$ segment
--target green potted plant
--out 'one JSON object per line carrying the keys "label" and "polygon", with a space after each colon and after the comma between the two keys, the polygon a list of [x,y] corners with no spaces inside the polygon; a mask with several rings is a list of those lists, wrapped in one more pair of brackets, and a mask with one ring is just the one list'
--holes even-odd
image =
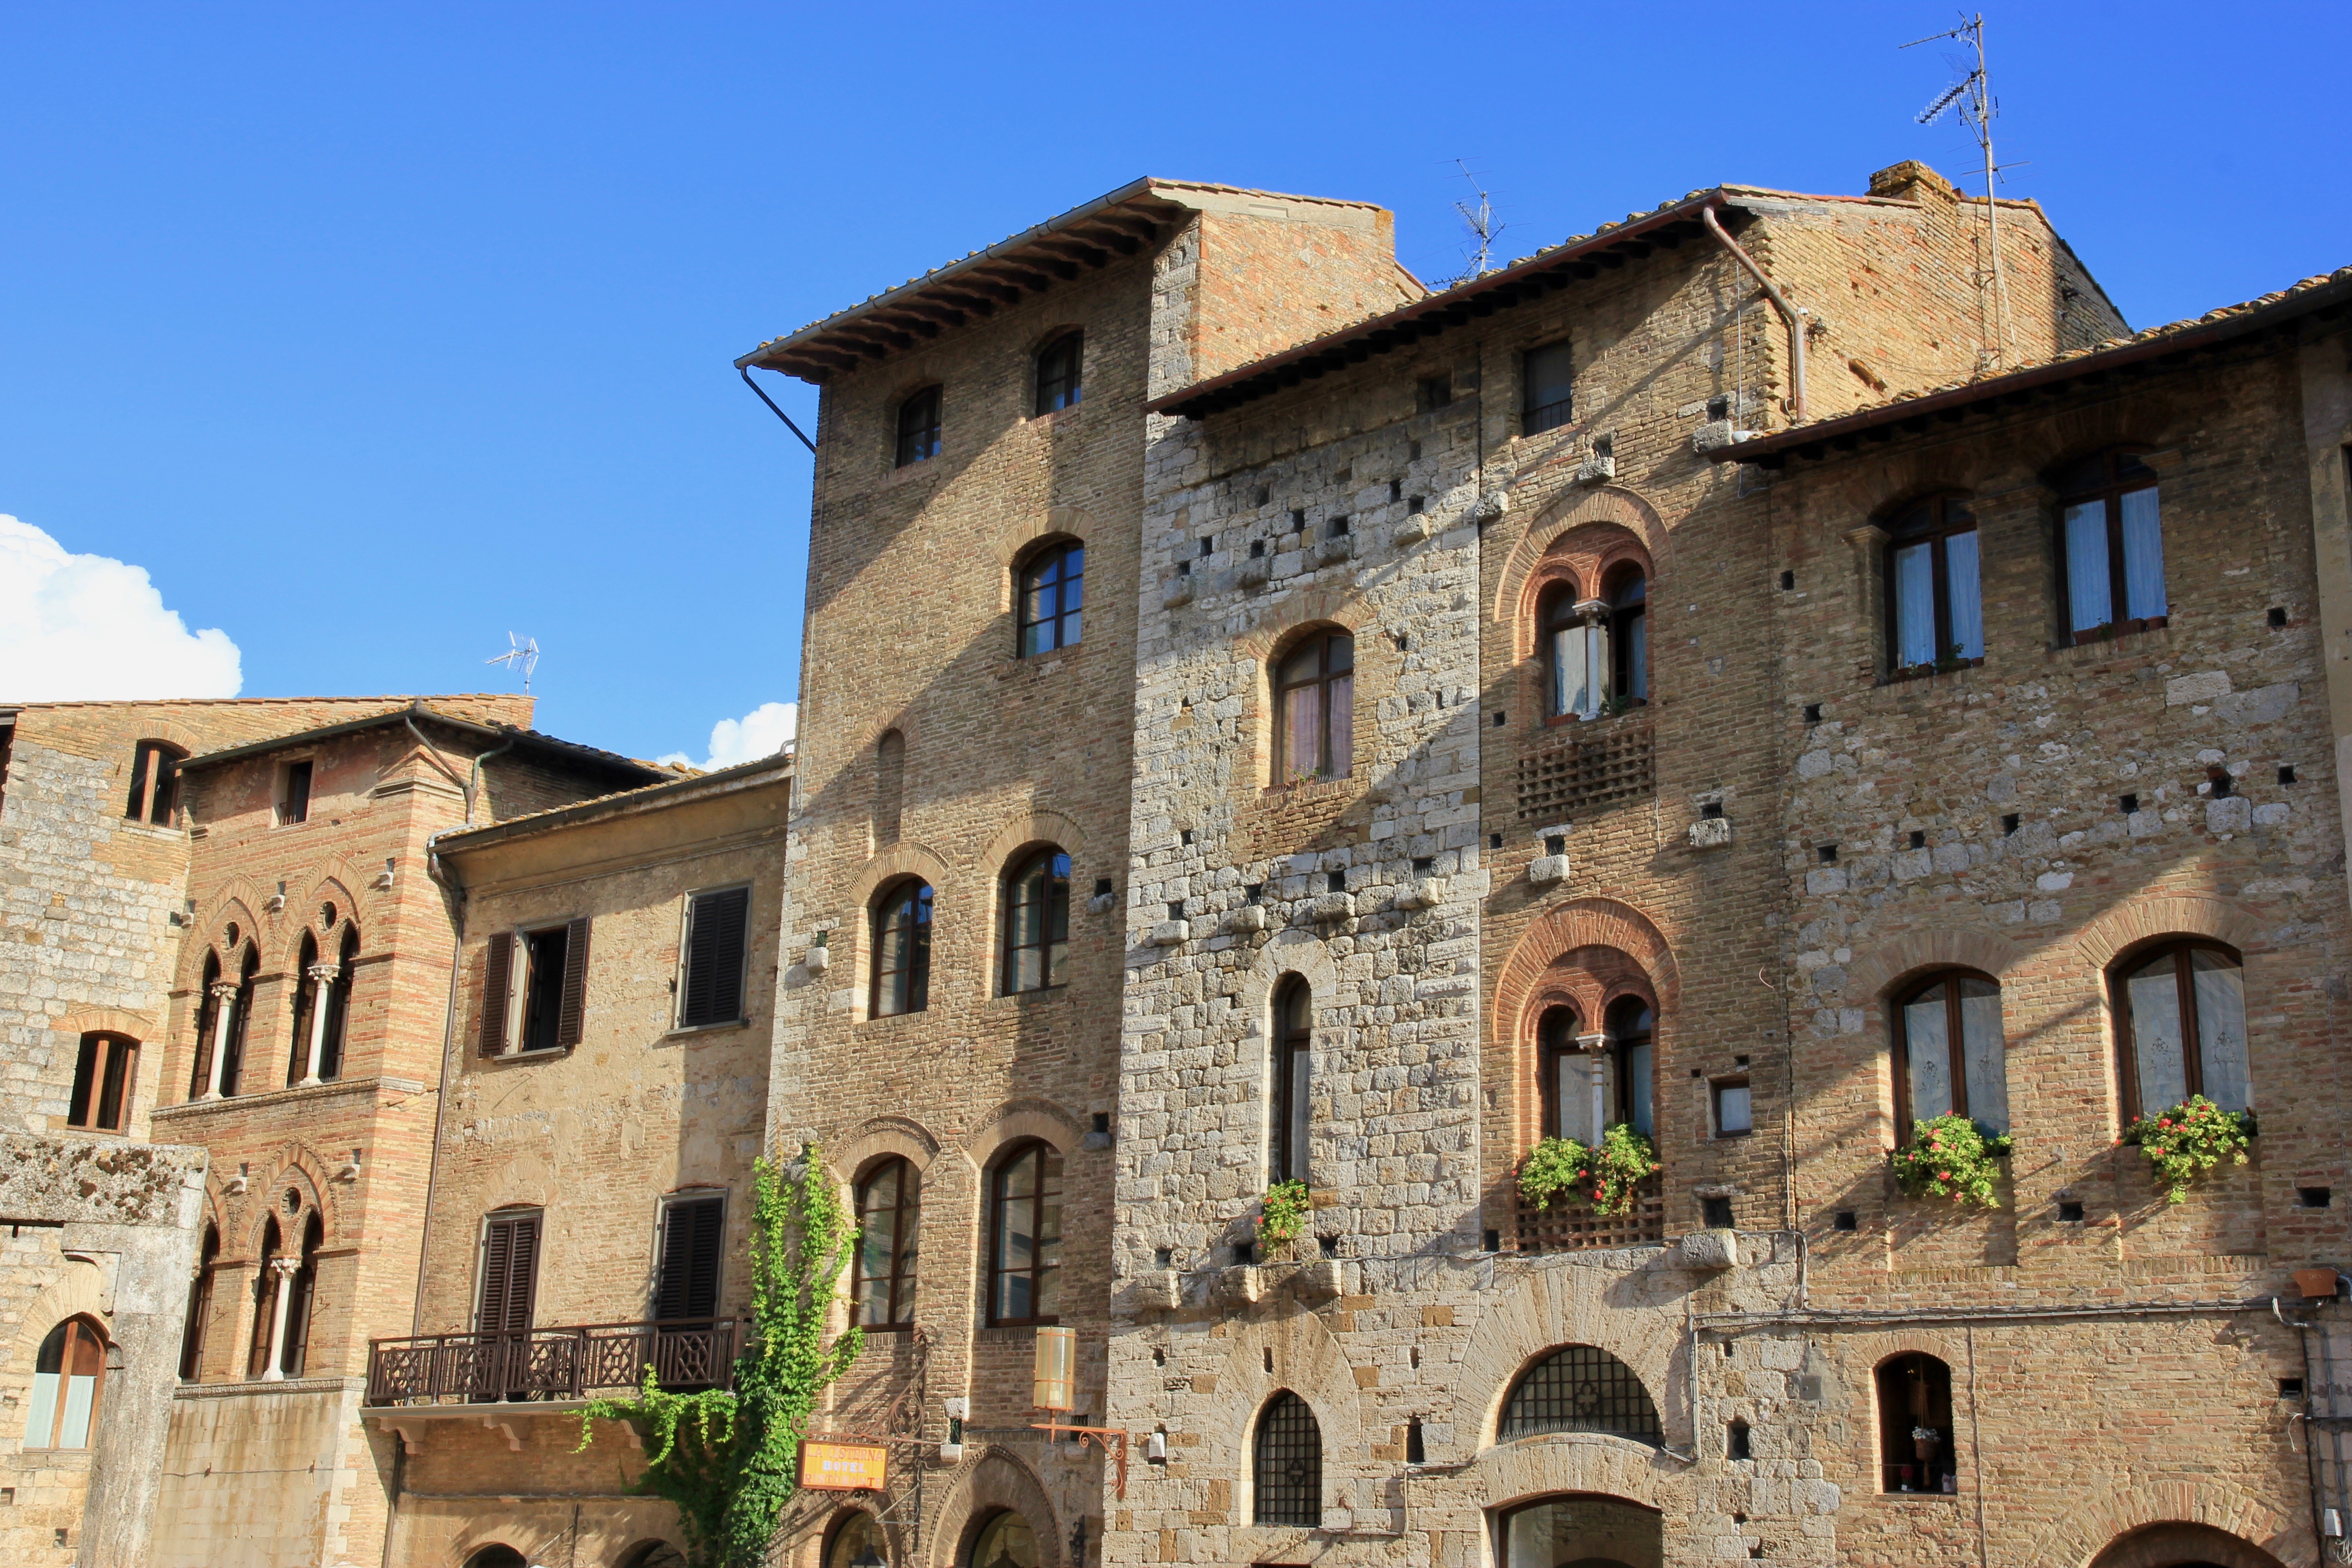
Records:
{"label": "green potted plant", "polygon": [[1995,1186],[2000,1173],[1999,1161],[2012,1152],[2012,1140],[1959,1115],[1943,1115],[1916,1123],[1910,1142],[1893,1152],[1891,1164],[1897,1185],[1908,1197],[1946,1199],[1958,1205],[1999,1208]]}
{"label": "green potted plant", "polygon": [[1522,1160],[1518,1180],[1523,1197],[1539,1208],[1548,1208],[1555,1196],[1565,1196],[1588,1203],[1598,1215],[1616,1215],[1631,1210],[1638,1184],[1661,1168],[1650,1140],[1627,1123],[1608,1127],[1600,1144],[1589,1147],[1574,1139],[1544,1138]]}
{"label": "green potted plant", "polygon": [[1307,1184],[1304,1180],[1291,1179],[1270,1184],[1262,1200],[1256,1235],[1262,1247],[1267,1247],[1292,1243],[1301,1235],[1311,1206]]}
{"label": "green potted plant", "polygon": [[2251,1142],[2257,1131],[2253,1110],[2228,1111],[2200,1093],[2152,1116],[2138,1117],[2125,1129],[2119,1143],[2138,1146],[2147,1157],[2160,1184],[2167,1188],[2167,1204],[2184,1203],[2189,1184],[2225,1162],[2245,1165]]}

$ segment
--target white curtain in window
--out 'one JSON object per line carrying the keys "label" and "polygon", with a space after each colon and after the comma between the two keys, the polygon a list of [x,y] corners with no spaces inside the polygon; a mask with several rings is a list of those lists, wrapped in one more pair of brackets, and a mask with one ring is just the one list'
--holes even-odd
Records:
{"label": "white curtain in window", "polygon": [[2183,1100],[2187,1093],[2182,1027],[2174,957],[2169,952],[2129,978],[2126,984],[2141,1114],[2152,1116]]}
{"label": "white curtain in window", "polygon": [[1972,531],[1948,536],[1945,541],[1951,638],[1961,658],[1981,658],[1984,653],[1978,533]]}
{"label": "white curtain in window", "polygon": [[1592,1125],[1591,1063],[1590,1057],[1580,1052],[1562,1052],[1556,1058],[1558,1077],[1554,1087],[1559,1110],[1560,1136],[1589,1145],[1595,1142],[1599,1131]]}
{"label": "white curtain in window", "polygon": [[1654,1136],[1654,1121],[1653,1107],[1654,1046],[1648,1042],[1630,1047],[1623,1054],[1623,1063],[1632,1105],[1632,1125],[1645,1136]]}
{"label": "white curtain in window", "polygon": [[2105,501],[2093,501],[2065,508],[2063,515],[2064,545],[2068,587],[2070,628],[2080,632],[2113,621]]}
{"label": "white curtain in window", "polygon": [[1553,712],[1557,715],[1573,714],[1588,721],[1599,715],[1603,696],[1602,688],[1608,665],[1607,632],[1601,625],[1580,623],[1553,632],[1554,693]]}
{"label": "white curtain in window", "polygon": [[2127,618],[2145,620],[2168,614],[2163,575],[2162,550],[2158,489],[2152,487],[2126,493],[2120,499]]}
{"label": "white curtain in window", "polygon": [[1286,1138],[1289,1166],[1283,1173],[1286,1179],[1304,1180],[1307,1178],[1311,1115],[1311,1052],[1306,1048],[1289,1052]]}
{"label": "white curtain in window", "polygon": [[2242,970],[2223,955],[2201,949],[2191,954],[2191,985],[2197,1016],[2203,1093],[2225,1110],[2242,1110],[2251,1102]]}
{"label": "white curtain in window", "polygon": [[1925,542],[1898,549],[1895,562],[1896,661],[1902,667],[1933,664],[1937,658],[1932,543]]}
{"label": "white curtain in window", "polygon": [[1915,1123],[1952,1113],[1953,1104],[1946,995],[1939,984],[1904,1006],[1905,1042],[1908,1059],[1909,1111]]}
{"label": "white curtain in window", "polygon": [[1980,981],[1962,980],[1960,1003],[1963,1062],[1970,1119],[1999,1132],[2009,1128],[2000,996],[1997,989]]}

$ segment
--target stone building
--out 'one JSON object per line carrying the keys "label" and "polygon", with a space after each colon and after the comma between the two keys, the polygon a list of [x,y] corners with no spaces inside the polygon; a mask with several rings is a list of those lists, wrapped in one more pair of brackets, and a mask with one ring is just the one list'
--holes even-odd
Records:
{"label": "stone building", "polygon": [[[827,1428],[893,1440],[891,1493],[866,1507],[803,1500],[785,1533],[793,1561],[851,1560],[875,1539],[893,1563],[1094,1554],[1105,1530],[1103,1456],[1037,1434],[1029,1377],[1037,1327],[1062,1325],[1078,1335],[1078,1425],[1103,1424],[1129,831],[1139,552],[1147,485],[1147,399],[1421,293],[1393,261],[1389,214],[1365,205],[1146,179],[761,348],[743,361],[824,382],[808,592],[790,907],[769,1110],[777,1147],[815,1142],[869,1226],[853,1289],[868,1349],[838,1388]],[[947,1399],[969,1401],[961,1463],[936,1460]]]}
{"label": "stone building", "polygon": [[403,1449],[388,1563],[440,1566],[511,1550],[534,1562],[660,1568],[682,1545],[670,1505],[628,1493],[645,1455],[625,1428],[602,1425],[582,1449],[581,1399],[634,1391],[650,1363],[669,1386],[726,1383],[750,1303],[751,1173],[764,1135],[792,761],[782,756],[443,834],[435,848],[463,913],[455,1008],[414,1328],[376,1344],[367,1425]]}

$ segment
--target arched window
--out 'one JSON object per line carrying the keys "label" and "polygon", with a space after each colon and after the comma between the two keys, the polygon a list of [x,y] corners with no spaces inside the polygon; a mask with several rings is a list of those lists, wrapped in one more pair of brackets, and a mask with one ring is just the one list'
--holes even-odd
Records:
{"label": "arched window", "polygon": [[1084,546],[1075,541],[1049,547],[1026,562],[1020,572],[1017,653],[1025,658],[1073,646],[1081,640],[1084,601]]}
{"label": "arched window", "polygon": [[1015,1511],[1003,1510],[989,1517],[974,1537],[967,1568],[1040,1568],[1040,1555],[1034,1534],[1026,1520]]}
{"label": "arched window", "polygon": [[2210,941],[2187,939],[2136,952],[2115,968],[2113,986],[2125,1120],[2158,1114],[2194,1094],[2203,1094],[2225,1110],[2245,1110],[2251,1102],[2242,963],[2236,950]]}
{"label": "arched window", "polygon": [[238,1094],[248,1032],[255,982],[259,962],[257,950],[248,943],[244,951],[236,989],[228,1002],[228,1028],[221,1045],[221,1059],[216,1075],[216,1091],[224,1097]]}
{"label": "arched window", "polygon": [[877,849],[896,844],[900,837],[905,772],[905,743],[902,732],[894,728],[885,732],[877,742],[873,838]]}
{"label": "arched window", "polygon": [[1957,1471],[1949,1367],[1940,1358],[1913,1352],[1893,1357],[1877,1366],[1875,1375],[1883,1492],[1941,1492]]}
{"label": "arched window", "polygon": [[2133,453],[2116,450],[2084,459],[2054,476],[2062,520],[2061,595],[2066,608],[2068,636],[2077,643],[2168,624],[2157,473]]}
{"label": "arched window", "polygon": [[1629,565],[1617,569],[1607,595],[1611,653],[1609,680],[1612,709],[1646,702],[1648,695],[1645,581],[1639,568]]}
{"label": "arched window", "polygon": [[289,1087],[299,1084],[309,1071],[315,1028],[323,1021],[318,1014],[320,980],[312,972],[320,966],[316,938],[307,929],[298,948],[286,1083]]}
{"label": "arched window", "polygon": [[1276,783],[1282,784],[1345,776],[1352,771],[1352,636],[1347,632],[1318,631],[1294,646],[1280,660],[1276,679]]}
{"label": "arched window", "polygon": [[302,1377],[307,1363],[307,1338],[311,1321],[317,1278],[317,1254],[323,1243],[323,1227],[320,1215],[313,1210],[305,1225],[299,1266],[285,1286],[289,1295],[283,1340],[277,1364],[283,1377]]}
{"label": "arched window", "polygon": [[832,1526],[823,1556],[824,1568],[872,1568],[875,1563],[887,1563],[888,1554],[883,1531],[873,1515],[856,1509],[845,1512]]}
{"label": "arched window", "polygon": [[188,754],[184,749],[164,741],[140,741],[135,747],[125,818],[166,827],[171,825],[176,802],[179,765]]}
{"label": "arched window", "polygon": [[77,1316],[57,1325],[44,1339],[37,1352],[23,1447],[26,1449],[84,1449],[89,1447],[99,1415],[110,1348],[102,1332],[90,1319]]}
{"label": "arched window", "polygon": [[937,457],[941,444],[941,388],[934,384],[912,393],[900,403],[897,415],[896,466],[902,468]]}
{"label": "arched window", "polygon": [[1964,499],[1952,494],[1927,497],[1904,510],[1888,523],[1885,553],[1888,658],[1891,668],[1901,670],[1982,658],[1984,651],[1978,525]]}
{"label": "arched window", "polygon": [[1083,333],[1074,330],[1054,339],[1037,354],[1035,414],[1041,416],[1080,403],[1082,392]]}
{"label": "arched window", "polygon": [[920,1187],[914,1168],[905,1158],[891,1157],[875,1167],[858,1185],[856,1197],[860,1238],[853,1262],[852,1300],[856,1321],[871,1331],[895,1331],[910,1325],[917,1275]]}
{"label": "arched window", "polygon": [[1063,1157],[1045,1143],[1033,1141],[1017,1145],[998,1163],[992,1179],[989,1320],[995,1326],[1057,1323],[1058,1285],[1062,1244],[1063,1196]]}
{"label": "arched window", "polygon": [[205,1094],[209,1082],[211,1058],[215,1030],[215,988],[221,977],[221,966],[217,952],[207,950],[201,972],[195,1012],[196,1033],[187,1097],[191,1101]]}
{"label": "arched window", "polygon": [[1063,986],[1068,978],[1070,856],[1048,846],[1035,851],[1017,864],[1004,883],[1004,944],[1002,978],[1003,993],[1009,994]]}
{"label": "arched window", "polygon": [[194,1382],[201,1379],[204,1345],[210,1321],[218,1256],[221,1247],[218,1226],[207,1222],[203,1237],[198,1270],[192,1286],[184,1329],[179,1375],[183,1381]]}
{"label": "arched window", "polygon": [[246,1375],[249,1379],[264,1378],[269,1369],[269,1354],[275,1322],[278,1287],[283,1282],[284,1271],[274,1266],[286,1250],[278,1220],[274,1214],[265,1223],[252,1289],[253,1327]]}
{"label": "arched window", "polygon": [[1308,1405],[1296,1394],[1286,1389],[1276,1394],[1260,1415],[1255,1434],[1253,1476],[1253,1523],[1261,1526],[1320,1526],[1321,1521],[1319,1426]]}
{"label": "arched window", "polygon": [[80,1037],[68,1119],[68,1127],[89,1131],[123,1132],[130,1126],[136,1085],[139,1043],[129,1037],[109,1033],[89,1033]]}
{"label": "arched window", "polygon": [[1276,1182],[1307,1179],[1311,1119],[1313,1002],[1311,989],[1303,976],[1286,975],[1276,987],[1273,1006],[1272,1095],[1269,1177]]}
{"label": "arched window", "polygon": [[893,885],[877,903],[874,913],[874,952],[869,1015],[878,1017],[924,1011],[927,1007],[932,929],[933,889],[925,883],[908,880]]}
{"label": "arched window", "polygon": [[327,995],[327,1014],[316,1070],[320,1080],[337,1079],[344,1059],[346,1037],[361,942],[356,927],[347,926],[341,942],[336,971]]}
{"label": "arched window", "polygon": [[1966,1116],[1996,1132],[2008,1131],[2005,1050],[2000,987],[1991,979],[1970,971],[1947,971],[1926,977],[1903,993],[1894,1011],[1898,1142],[1908,1142],[1914,1123],[1950,1113]]}
{"label": "arched window", "polygon": [[479,1548],[466,1559],[464,1568],[529,1568],[528,1560],[520,1551],[502,1543],[493,1543]]}
{"label": "arched window", "polygon": [[1538,1087],[1544,1136],[1591,1142],[1592,1136],[1589,1061],[1579,1040],[1580,1018],[1572,1007],[1556,1005],[1544,1010],[1538,1024]]}
{"label": "arched window", "polygon": [[1585,1493],[1570,1493],[1541,1499],[1511,1509],[1502,1516],[1496,1540],[1496,1568],[1627,1568],[1661,1563],[1664,1558],[1662,1516],[1656,1511],[1624,1500]]}
{"label": "arched window", "polygon": [[1497,1441],[1558,1432],[1604,1433],[1658,1446],[1664,1441],[1655,1406],[1639,1377],[1619,1359],[1598,1347],[1573,1343],[1552,1352],[1530,1366],[1514,1385],[1506,1400]]}
{"label": "arched window", "polygon": [[1595,715],[1598,711],[1595,651],[1602,639],[1600,629],[1580,608],[1573,583],[1560,582],[1547,589],[1538,602],[1538,620],[1545,672],[1547,721]]}
{"label": "arched window", "polygon": [[1638,996],[1624,996],[1611,1005],[1607,1013],[1614,1110],[1613,1122],[1626,1123],[1646,1137],[1654,1137],[1654,1016],[1649,1005]]}

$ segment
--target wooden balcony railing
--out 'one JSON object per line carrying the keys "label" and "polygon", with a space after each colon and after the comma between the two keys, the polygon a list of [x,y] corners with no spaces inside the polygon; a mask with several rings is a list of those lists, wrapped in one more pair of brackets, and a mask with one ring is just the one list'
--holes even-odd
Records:
{"label": "wooden balcony railing", "polygon": [[1663,1243],[1664,1233],[1664,1202],[1661,1176],[1654,1174],[1636,1185],[1633,1205],[1624,1213],[1604,1216],[1596,1215],[1589,1205],[1567,1196],[1556,1196],[1549,1207],[1540,1209],[1521,1200],[1517,1211],[1512,1249],[1524,1254],[1628,1247]]}
{"label": "wooden balcony railing", "polygon": [[447,1402],[485,1403],[515,1400],[577,1400],[593,1391],[637,1388],[650,1365],[664,1388],[683,1390],[730,1386],[742,1325],[737,1320],[696,1320],[538,1328],[512,1333],[471,1333],[371,1341],[367,1403],[375,1405]]}

